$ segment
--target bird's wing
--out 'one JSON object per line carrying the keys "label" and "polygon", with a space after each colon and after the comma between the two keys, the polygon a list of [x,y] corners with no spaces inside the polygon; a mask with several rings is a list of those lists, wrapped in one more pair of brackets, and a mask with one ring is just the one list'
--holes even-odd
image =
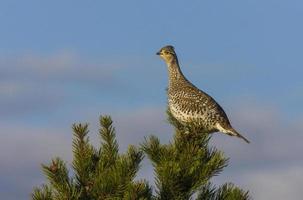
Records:
{"label": "bird's wing", "polygon": [[188,85],[181,91],[187,91],[182,93],[182,100],[183,102],[196,110],[201,112],[201,114],[207,113],[220,114],[222,117],[227,119],[227,115],[226,114],[220,105],[209,95],[191,84],[192,85]]}

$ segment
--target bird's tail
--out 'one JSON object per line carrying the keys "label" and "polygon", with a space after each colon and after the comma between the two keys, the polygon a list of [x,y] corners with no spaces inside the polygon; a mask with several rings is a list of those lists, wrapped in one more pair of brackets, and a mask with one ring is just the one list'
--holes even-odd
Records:
{"label": "bird's tail", "polygon": [[236,136],[244,140],[245,142],[250,143],[250,141],[243,136],[234,129],[232,128],[230,129],[229,129],[227,134],[231,135],[232,136]]}

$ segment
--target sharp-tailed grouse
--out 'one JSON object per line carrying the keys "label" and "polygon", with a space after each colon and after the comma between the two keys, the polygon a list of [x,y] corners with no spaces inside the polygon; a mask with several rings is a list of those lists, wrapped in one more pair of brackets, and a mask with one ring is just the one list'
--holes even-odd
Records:
{"label": "sharp-tailed grouse", "polygon": [[169,78],[168,91],[168,105],[171,113],[180,123],[185,125],[191,123],[197,125],[203,129],[206,133],[211,133],[220,131],[231,136],[236,136],[244,140],[248,143],[250,142],[232,127],[226,114],[219,104],[210,96],[196,87],[190,82],[186,79],[181,70],[178,61],[178,59],[173,46],[164,46],[157,54],[166,62],[168,69]]}

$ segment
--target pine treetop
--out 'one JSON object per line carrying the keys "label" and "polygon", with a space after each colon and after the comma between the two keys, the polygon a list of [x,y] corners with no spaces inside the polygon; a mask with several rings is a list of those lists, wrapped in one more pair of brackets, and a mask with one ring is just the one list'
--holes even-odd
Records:
{"label": "pine treetop", "polygon": [[[47,183],[34,189],[32,196],[33,200],[130,200],[186,200],[190,199],[205,200],[249,200],[248,192],[242,190],[231,183],[227,183],[218,187],[213,185],[210,181],[213,176],[219,175],[228,164],[228,160],[221,151],[209,146],[209,142],[211,135],[202,133],[203,131],[191,125],[183,126],[168,113],[168,120],[175,128],[175,134],[171,142],[167,144],[161,144],[160,140],[155,136],[150,136],[141,144],[141,148],[131,145],[125,153],[120,154],[115,129],[113,126],[113,122],[109,116],[101,116],[99,133],[100,139],[100,147],[96,148],[90,144],[88,133],[88,124],[75,124],[72,126],[73,134],[73,141],[72,145],[73,153],[73,159],[71,167],[67,167],[66,163],[58,157],[51,160],[50,164],[43,164],[42,167],[43,172],[47,179]],[[150,159],[154,169],[155,181],[155,194],[152,193],[152,188],[146,180],[135,181],[136,175],[140,167],[140,164],[144,157],[144,152],[149,160]]]}

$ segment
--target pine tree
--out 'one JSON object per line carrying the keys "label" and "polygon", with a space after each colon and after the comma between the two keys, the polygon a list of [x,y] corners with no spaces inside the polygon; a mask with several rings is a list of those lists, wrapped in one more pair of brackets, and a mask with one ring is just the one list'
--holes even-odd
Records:
{"label": "pine tree", "polygon": [[[228,163],[228,159],[224,157],[222,152],[213,147],[209,147],[209,141],[212,135],[203,134],[203,131],[191,125],[185,126],[178,123],[168,111],[169,121],[175,128],[175,134],[173,140],[168,144],[161,144],[159,139],[153,135],[145,139],[140,148],[130,146],[125,154],[119,154],[118,144],[115,137],[115,132],[110,116],[100,117],[100,129],[99,134],[101,138],[100,148],[98,150],[89,143],[88,130],[88,124],[73,124],[73,131],[74,135],[73,144],[73,158],[72,167],[74,175],[71,177],[65,162],[58,158],[53,159],[48,165],[42,165],[42,169],[48,181],[48,183],[34,189],[32,196],[32,200],[109,200],[116,199],[135,200],[139,199],[172,200],[185,200],[189,199],[204,200],[245,200],[249,199],[249,193],[238,188],[231,183],[227,183],[217,187],[210,182],[211,177],[218,175]],[[153,164],[155,177],[155,193],[153,196],[151,186],[145,181],[135,181],[134,179],[139,169],[143,156],[143,151]]]}
{"label": "pine tree", "polygon": [[53,159],[49,165],[42,165],[43,171],[49,183],[39,188],[35,188],[32,195],[32,199],[37,200],[93,200],[134,199],[152,199],[151,188],[145,181],[133,181],[143,158],[143,153],[137,147],[130,146],[125,154],[119,154],[118,144],[115,138],[115,130],[112,125],[112,121],[109,116],[100,117],[100,123],[101,127],[99,133],[101,140],[101,144],[99,149],[94,148],[89,142],[88,131],[88,124],[73,124],[73,131],[74,135],[73,144],[73,160],[72,167],[74,176],[70,179],[67,165],[59,158]]}
{"label": "pine tree", "polygon": [[202,130],[192,125],[184,126],[181,124],[168,112],[168,120],[175,128],[175,135],[173,141],[168,144],[161,144],[158,138],[154,136],[150,136],[142,145],[143,150],[151,161],[153,165],[155,174],[157,193],[156,199],[167,200],[174,199],[179,200],[192,199],[194,194],[197,196],[196,200],[245,200],[249,199],[248,193],[238,188],[231,183],[227,183],[217,188],[211,184],[210,179],[214,176],[218,175],[228,163],[228,159],[224,157],[222,152],[213,147],[209,147],[210,134],[204,134]]}

